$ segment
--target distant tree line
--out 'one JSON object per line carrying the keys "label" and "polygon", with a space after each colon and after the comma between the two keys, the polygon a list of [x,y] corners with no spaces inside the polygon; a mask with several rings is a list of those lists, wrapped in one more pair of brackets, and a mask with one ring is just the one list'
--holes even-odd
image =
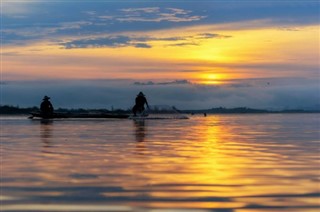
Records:
{"label": "distant tree line", "polygon": [[320,111],[320,110],[310,110],[296,109],[276,110],[255,109],[251,108],[243,107],[231,108],[218,107],[218,108],[205,109],[201,110],[185,110],[182,112],[194,114],[200,113],[215,114],[236,114],[255,113],[319,113]]}
{"label": "distant tree line", "polygon": [[13,106],[3,105],[5,106],[0,106],[0,114],[27,114],[33,111],[37,111],[40,109],[37,107],[31,107],[25,108],[21,108],[18,106]]}
{"label": "distant tree line", "polygon": [[[63,113],[128,113],[128,110],[116,109],[112,111],[111,111],[107,109],[81,109],[83,108],[77,109],[73,109],[57,108],[59,109],[55,109],[54,112]],[[7,115],[14,114],[28,114],[32,112],[36,112],[40,110],[39,107],[33,106],[35,107],[20,108],[19,106],[15,106],[3,105],[5,106],[0,106],[0,114],[9,114]]]}
{"label": "distant tree line", "polygon": [[[215,108],[199,110],[179,110],[173,106],[173,107],[166,108],[156,107],[156,106],[149,110],[149,113],[170,113],[174,112],[194,114],[234,114],[257,113],[319,113],[320,110],[310,110],[296,109],[272,111],[270,110],[256,109],[244,107],[230,108],[219,107]],[[131,109],[125,109],[127,110],[119,109],[112,110],[104,109],[71,109],[59,108],[55,110],[55,112],[64,113],[111,113],[126,114],[131,113]],[[19,114],[28,114],[32,112],[39,111],[39,108],[35,106],[33,107],[21,108],[18,106],[0,105],[0,114],[6,114],[10,115]]]}

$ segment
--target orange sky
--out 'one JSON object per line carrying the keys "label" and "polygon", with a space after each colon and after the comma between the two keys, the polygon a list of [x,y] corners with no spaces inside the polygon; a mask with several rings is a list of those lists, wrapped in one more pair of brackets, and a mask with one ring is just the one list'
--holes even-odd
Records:
{"label": "orange sky", "polygon": [[45,95],[53,96],[61,107],[89,107],[98,108],[111,107],[127,108],[132,103],[131,98],[141,91],[146,92],[153,104],[168,104],[183,108],[205,108],[217,106],[233,107],[244,106],[259,108],[319,108],[319,36],[319,3],[315,1],[193,1],[111,1],[80,1],[76,4],[69,1],[26,1],[2,0],[1,5],[2,11],[1,38],[1,87],[4,94],[3,104],[16,105],[21,103],[31,106]]}
{"label": "orange sky", "polygon": [[[156,40],[148,42],[153,48],[137,48],[130,46],[118,48],[105,47],[101,48],[85,48],[65,49],[53,42],[45,39],[21,46],[7,45],[3,47],[2,74],[4,80],[49,79],[102,79],[127,78],[144,80],[151,79],[157,80],[166,79],[186,79],[193,82],[206,83],[217,83],[231,79],[281,77],[292,75],[298,77],[304,76],[304,69],[318,66],[319,49],[314,47],[319,44],[319,28],[315,26],[305,26],[296,31],[271,28],[235,30],[225,30],[223,26],[203,25],[205,26],[190,27],[167,30],[159,30],[133,34],[134,36],[175,37],[191,37],[187,42],[192,42],[197,45],[174,46],[181,41]],[[205,33],[217,33],[226,37],[218,37],[203,39],[197,35]],[[60,39],[67,40],[71,39],[66,37]]]}

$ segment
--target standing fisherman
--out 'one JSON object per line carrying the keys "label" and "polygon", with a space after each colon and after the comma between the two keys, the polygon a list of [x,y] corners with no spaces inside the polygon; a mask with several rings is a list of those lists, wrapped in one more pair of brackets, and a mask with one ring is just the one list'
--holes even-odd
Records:
{"label": "standing fisherman", "polygon": [[135,117],[137,113],[141,113],[140,114],[144,112],[145,109],[144,106],[146,103],[148,109],[149,107],[146,97],[145,99],[145,95],[141,92],[138,92],[140,93],[138,94],[135,100],[135,104],[133,108],[132,107],[132,111]]}

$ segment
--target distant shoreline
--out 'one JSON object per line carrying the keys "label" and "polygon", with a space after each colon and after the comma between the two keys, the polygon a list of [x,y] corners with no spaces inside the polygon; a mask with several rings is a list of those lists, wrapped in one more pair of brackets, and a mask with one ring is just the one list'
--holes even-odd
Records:
{"label": "distant shoreline", "polygon": [[[244,107],[230,108],[217,107],[219,108],[204,109],[196,110],[180,110],[176,109],[178,112],[186,114],[243,114],[262,114],[283,113],[320,113],[320,110],[314,110],[294,109],[274,110],[256,109]],[[75,109],[71,109],[59,108],[54,111],[60,113],[109,113],[126,114],[130,114],[132,110],[126,110],[118,109],[114,110],[100,109],[81,109],[83,108]],[[17,106],[12,106],[4,105],[0,107],[0,115],[22,115],[29,114],[32,112],[39,111],[39,107],[33,107],[21,108]],[[168,113],[171,111],[160,110],[156,113]]]}
{"label": "distant shoreline", "polygon": [[203,113],[210,114],[262,114],[281,113],[320,113],[320,110],[313,110],[295,109],[291,109],[275,110],[257,109],[244,107],[230,108],[226,108],[221,107],[217,108],[208,109],[200,110],[184,110],[184,112],[198,114],[200,113],[205,114]]}

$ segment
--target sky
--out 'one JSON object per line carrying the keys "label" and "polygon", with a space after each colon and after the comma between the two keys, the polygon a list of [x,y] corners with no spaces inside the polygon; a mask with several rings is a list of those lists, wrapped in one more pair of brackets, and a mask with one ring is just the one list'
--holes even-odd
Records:
{"label": "sky", "polygon": [[320,1],[300,0],[240,0],[236,1],[196,0],[153,1],[149,0],[119,0],[115,1],[99,0],[90,1],[86,0],[32,0],[1,0],[1,105],[28,106],[38,106],[44,95],[49,95],[55,108],[118,108],[127,109],[133,106],[135,97],[139,91],[144,92],[151,105],[166,105],[175,106],[180,109],[199,109],[219,107],[248,107],[266,109],[320,109],[319,37]]}

